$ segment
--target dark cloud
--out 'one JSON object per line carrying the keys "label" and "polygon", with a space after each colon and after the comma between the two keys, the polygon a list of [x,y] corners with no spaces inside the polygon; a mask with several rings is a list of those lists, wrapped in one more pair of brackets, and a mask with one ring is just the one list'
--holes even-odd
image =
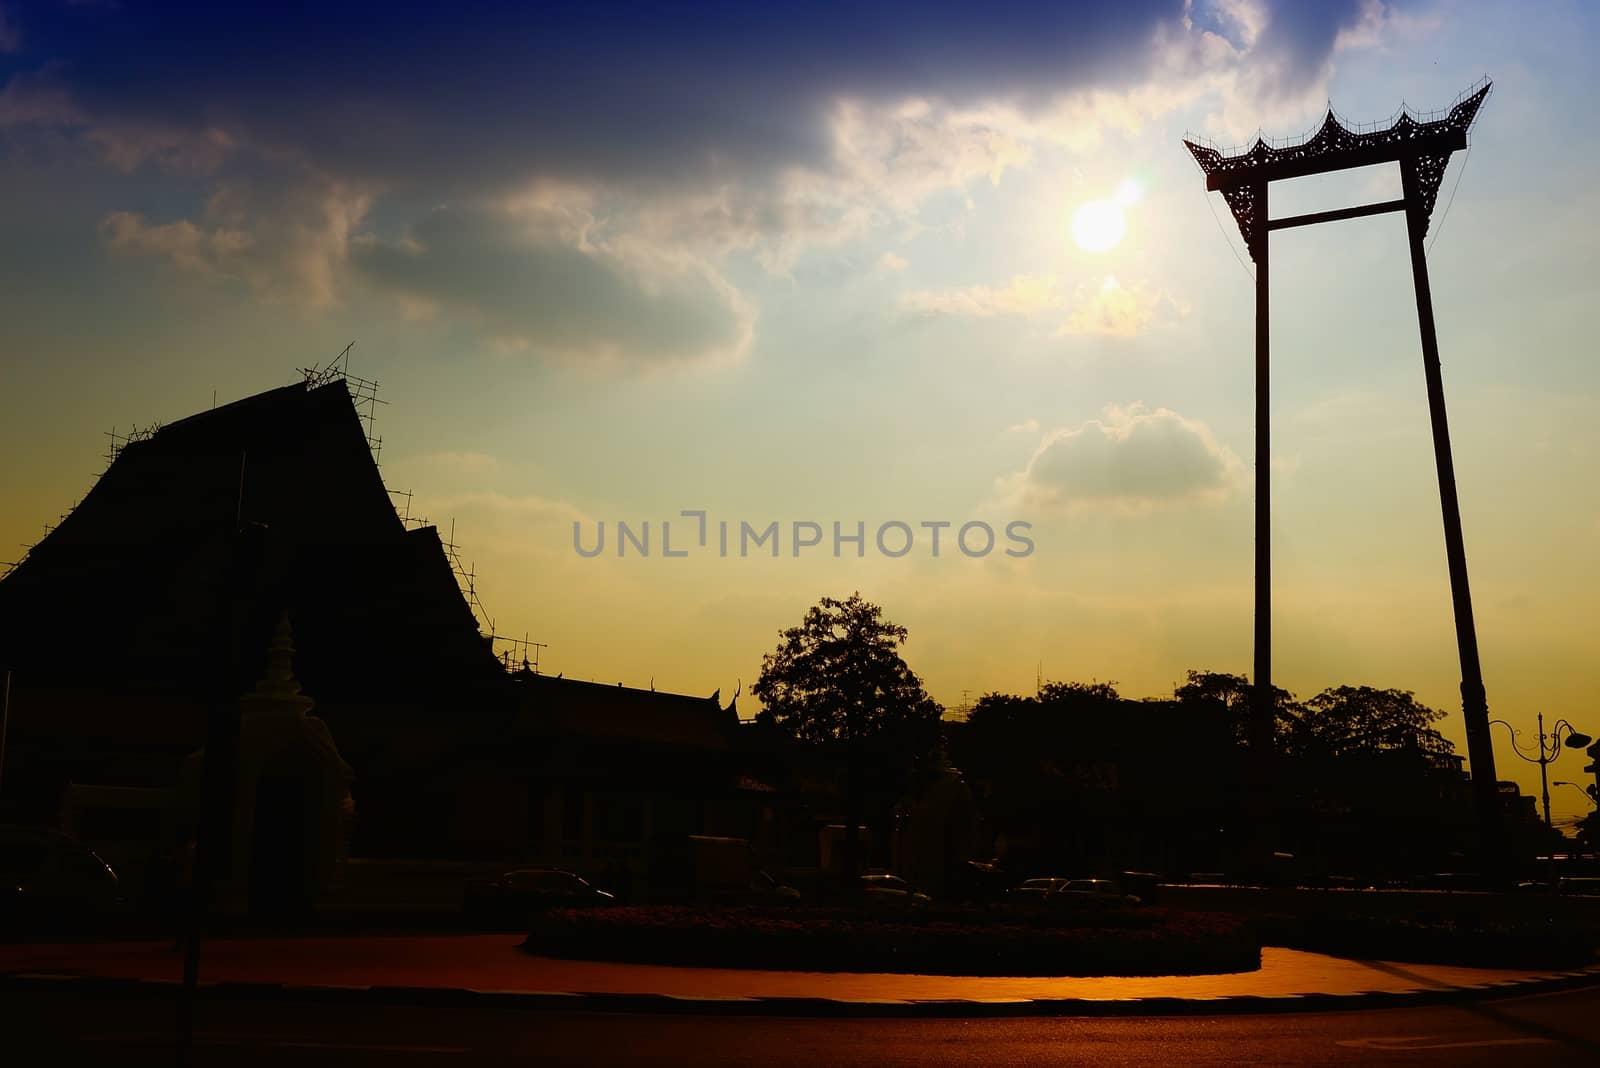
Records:
{"label": "dark cloud", "polygon": [[[983,5],[966,3],[862,4],[776,0],[767,3],[635,4],[267,5],[125,3],[107,11],[33,5],[13,20],[26,47],[0,61],[0,77],[47,64],[84,112],[108,122],[214,127],[259,144],[300,151],[343,177],[451,189],[538,174],[637,179],[703,172],[712,157],[737,168],[816,160],[828,147],[821,123],[828,101],[841,94],[867,99],[920,94],[959,100],[1044,98],[1073,88],[1133,85],[1150,71],[1153,34],[1182,24],[1183,0]],[[1353,17],[1354,2],[1282,3],[1267,25],[1264,42],[1312,68],[1327,54],[1338,28]]]}
{"label": "dark cloud", "polygon": [[738,358],[748,341],[752,314],[733,290],[702,265],[691,263],[634,262],[628,252],[596,247],[563,230],[549,213],[486,208],[470,210],[438,209],[413,228],[404,241],[357,240],[351,247],[351,265],[377,287],[413,300],[422,312],[433,305],[475,321],[484,334],[506,347],[558,358],[658,363]]}
{"label": "dark cloud", "polygon": [[[1356,18],[1356,2],[1281,2],[1268,18],[1255,0],[1211,0],[1216,24],[1248,29],[1231,50],[1187,25],[1185,0],[1008,4],[798,2],[634,3],[242,5],[124,2],[94,7],[4,1],[7,52],[0,49],[0,151],[84,145],[117,171],[187,183],[165,204],[108,204],[98,223],[105,246],[121,254],[163,257],[198,277],[245,280],[256,293],[335,305],[352,277],[475,323],[486,337],[542,353],[660,363],[736,356],[747,349],[755,313],[720,273],[723,256],[741,249],[770,271],[785,272],[806,249],[840,244],[915,212],[931,195],[1000,173],[1030,158],[1030,140],[1099,130],[1098,105],[1063,100],[1076,90],[1152,89],[1151,100],[1173,100],[1218,70],[1251,87],[1291,85],[1302,68],[1320,77],[1340,28]],[[585,235],[506,205],[545,185],[593,194],[594,233]]]}
{"label": "dark cloud", "polygon": [[1331,50],[1340,30],[1357,22],[1366,3],[1362,0],[1344,0],[1344,2],[1288,3],[1275,5],[1254,47],[1272,59],[1268,68],[1276,75],[1263,78],[1263,87],[1270,91],[1289,93],[1298,92],[1313,84],[1323,75]]}

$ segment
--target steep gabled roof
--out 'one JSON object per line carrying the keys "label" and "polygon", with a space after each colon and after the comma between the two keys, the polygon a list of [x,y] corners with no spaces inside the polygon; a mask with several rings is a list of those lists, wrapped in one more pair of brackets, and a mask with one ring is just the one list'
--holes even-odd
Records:
{"label": "steep gabled roof", "polygon": [[[269,626],[280,608],[290,611],[299,650],[297,667],[308,692],[322,701],[402,694],[418,699],[467,687],[503,685],[504,677],[455,583],[435,530],[406,531],[379,476],[357,413],[343,381],[317,386],[301,384],[275,389],[178,421],[123,447],[88,495],[0,584],[0,657],[35,684],[91,682],[105,688],[192,695],[212,684],[227,596],[231,539],[240,523],[267,526],[267,561],[255,630]],[[249,684],[258,665],[247,651],[238,681]]]}

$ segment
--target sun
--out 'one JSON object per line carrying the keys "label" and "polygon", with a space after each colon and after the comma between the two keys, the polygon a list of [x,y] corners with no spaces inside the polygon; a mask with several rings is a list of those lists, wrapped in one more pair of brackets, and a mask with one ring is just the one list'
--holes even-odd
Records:
{"label": "sun", "polygon": [[1078,208],[1072,217],[1071,228],[1073,239],[1081,249],[1091,252],[1105,252],[1117,246],[1125,235],[1126,223],[1124,209],[1136,202],[1142,195],[1141,184],[1131,179],[1121,184],[1113,198],[1089,201]]}
{"label": "sun", "polygon": [[1103,252],[1114,248],[1124,236],[1126,225],[1122,206],[1114,200],[1095,200],[1083,204],[1073,215],[1071,229],[1074,241],[1081,249],[1091,252]]}

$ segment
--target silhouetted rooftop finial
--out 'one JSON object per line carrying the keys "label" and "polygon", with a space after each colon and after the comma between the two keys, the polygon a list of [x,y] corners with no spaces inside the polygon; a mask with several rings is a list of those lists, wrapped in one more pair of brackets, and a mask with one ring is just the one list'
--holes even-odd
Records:
{"label": "silhouetted rooftop finial", "polygon": [[270,641],[266,670],[253,691],[242,699],[246,712],[290,712],[302,716],[314,705],[314,701],[302,693],[293,669],[294,644],[288,610],[283,610],[280,614]]}

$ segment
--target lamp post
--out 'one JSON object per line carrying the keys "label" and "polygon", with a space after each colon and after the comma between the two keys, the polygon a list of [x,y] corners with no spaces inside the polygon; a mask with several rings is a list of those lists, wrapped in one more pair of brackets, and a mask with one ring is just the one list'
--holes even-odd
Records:
{"label": "lamp post", "polygon": [[[1539,732],[1539,743],[1537,756],[1530,756],[1521,749],[1517,742],[1520,732],[1505,720],[1495,719],[1489,721],[1491,725],[1497,723],[1506,727],[1510,733],[1513,751],[1522,759],[1540,765],[1543,809],[1547,826],[1552,826],[1547,774],[1547,765],[1560,756],[1562,747],[1582,749],[1591,744],[1592,738],[1576,730],[1566,719],[1558,720],[1553,729],[1547,736],[1543,729],[1543,716],[1541,711],[1537,717]],[[1564,727],[1567,733],[1564,741],[1561,736]]]}
{"label": "lamp post", "polygon": [[1593,787],[1586,788],[1575,782],[1562,780],[1555,780],[1551,784],[1559,786],[1566,785],[1580,790],[1591,805],[1596,807],[1600,807],[1600,802],[1592,795]]}

